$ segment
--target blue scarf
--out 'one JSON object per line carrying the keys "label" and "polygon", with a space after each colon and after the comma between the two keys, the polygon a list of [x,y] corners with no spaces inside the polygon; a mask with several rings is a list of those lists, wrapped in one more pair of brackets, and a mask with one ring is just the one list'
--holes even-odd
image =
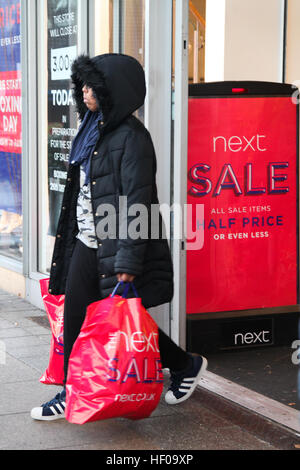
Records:
{"label": "blue scarf", "polygon": [[103,118],[102,112],[92,112],[88,110],[86,113],[73,142],[71,151],[69,159],[69,163],[76,165],[81,165],[84,170],[86,175],[85,184],[88,184],[90,181],[90,161],[91,153],[99,137],[99,133],[98,122],[102,120]]}

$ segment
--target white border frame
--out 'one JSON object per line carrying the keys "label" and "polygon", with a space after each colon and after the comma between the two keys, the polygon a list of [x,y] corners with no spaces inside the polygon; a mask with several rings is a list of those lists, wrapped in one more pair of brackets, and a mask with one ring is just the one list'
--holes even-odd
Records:
{"label": "white border frame", "polygon": [[[144,123],[151,135],[155,148],[157,160],[157,181],[158,195],[160,203],[171,204],[171,139],[172,81],[172,0],[145,0],[145,71],[147,90],[145,105]],[[158,324],[161,329],[170,335],[170,304],[165,304],[159,307],[151,309],[151,314]],[[169,238],[171,234],[167,234]]]}
{"label": "white border frame", "polygon": [[[187,202],[187,160],[188,128],[188,30],[189,4],[188,0],[176,0],[175,21],[175,82],[174,105],[174,171],[173,175],[174,189],[173,204],[179,204],[182,209]],[[185,220],[182,220],[178,232],[183,234],[181,240],[173,239],[174,286],[174,297],[172,303],[171,338],[184,349],[186,348],[186,257],[184,233]]]}
{"label": "white border frame", "polygon": [[23,106],[22,120],[23,156],[23,212],[24,216],[23,235],[23,272],[25,277],[26,287],[26,299],[31,301],[31,272],[36,270],[37,260],[37,193],[37,121],[37,92],[38,86],[36,70],[37,48],[37,19],[36,15],[37,7],[37,0],[29,0],[26,2],[22,1],[22,13],[26,19],[24,27],[23,43],[23,60],[22,64],[23,78],[22,86]]}

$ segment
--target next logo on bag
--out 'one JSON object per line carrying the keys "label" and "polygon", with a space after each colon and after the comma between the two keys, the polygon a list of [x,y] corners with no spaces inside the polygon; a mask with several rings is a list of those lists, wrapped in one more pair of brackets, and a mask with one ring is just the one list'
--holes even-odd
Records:
{"label": "next logo on bag", "polygon": [[144,332],[140,331],[136,331],[130,334],[120,330],[109,334],[109,341],[107,345],[107,349],[115,349],[120,343],[124,341],[125,348],[126,352],[147,352],[151,351],[159,353],[158,338],[158,333],[152,331],[148,337]]}
{"label": "next logo on bag", "polygon": [[134,394],[134,393],[129,395],[127,394],[117,394],[115,397],[115,401],[119,401],[123,402],[130,401],[148,401],[155,400],[156,398],[156,393],[146,394],[148,393],[142,393]]}

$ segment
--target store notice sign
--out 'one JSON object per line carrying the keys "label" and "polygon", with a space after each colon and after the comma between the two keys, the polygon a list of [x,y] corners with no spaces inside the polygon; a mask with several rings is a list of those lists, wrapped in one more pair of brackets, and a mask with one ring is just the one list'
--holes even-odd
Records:
{"label": "store notice sign", "polygon": [[229,311],[294,305],[298,303],[297,282],[297,234],[298,228],[297,209],[297,107],[289,97],[271,97],[251,97],[189,98],[188,172],[188,191],[187,202],[191,205],[204,204],[204,210],[204,240],[203,247],[197,251],[187,250],[187,314],[207,312]]}
{"label": "store notice sign", "polygon": [[273,318],[268,318],[264,319],[237,320],[227,321],[221,324],[221,330],[220,349],[230,349],[245,348],[261,346],[269,346],[273,344]]}
{"label": "store notice sign", "polygon": [[71,70],[72,64],[75,59],[77,55],[77,46],[72,46],[68,47],[54,49],[51,49],[51,80],[69,80],[71,76]]}
{"label": "store notice sign", "polygon": [[71,81],[71,72],[72,64],[78,53],[78,1],[72,0],[59,2],[52,0],[48,0],[47,4],[48,20],[48,130],[48,176],[49,198],[49,225],[48,234],[55,236],[58,222],[66,180],[71,146],[78,127],[77,116]]}

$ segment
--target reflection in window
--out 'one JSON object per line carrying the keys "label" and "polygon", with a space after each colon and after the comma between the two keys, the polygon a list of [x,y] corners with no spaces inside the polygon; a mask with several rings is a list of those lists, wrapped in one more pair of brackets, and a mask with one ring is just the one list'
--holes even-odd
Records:
{"label": "reflection in window", "polygon": [[204,82],[204,74],[205,70],[204,66],[205,54],[205,18],[206,0],[190,0],[189,3],[189,83],[197,83]]}
{"label": "reflection in window", "polygon": [[121,52],[134,57],[144,66],[144,44],[145,22],[145,4],[144,0],[123,0],[121,3],[120,26],[120,36]]}
{"label": "reflection in window", "polygon": [[[138,60],[144,68],[145,38],[145,0],[122,0],[120,3],[120,45],[120,52],[131,56]],[[135,116],[143,122],[144,120],[144,105],[138,110],[136,111]]]}
{"label": "reflection in window", "polygon": [[95,39],[94,49],[96,55],[113,52],[127,54],[136,58],[144,67],[144,45],[145,23],[145,0],[95,0],[95,17],[94,21]]}
{"label": "reflection in window", "polygon": [[[145,38],[145,0],[96,0],[95,5],[95,46],[94,44],[95,55],[114,52],[127,54],[137,59],[144,68]],[[142,106],[135,115],[143,121],[144,117],[144,110]]]}
{"label": "reflection in window", "polygon": [[114,0],[95,0],[95,22],[94,26],[95,36],[95,43],[94,45],[95,55],[98,55],[107,53],[114,52],[114,19],[116,16],[116,6]]}
{"label": "reflection in window", "polygon": [[[189,55],[188,66],[188,71],[189,83],[200,83],[205,81],[205,31],[206,19],[205,21],[206,13],[206,0],[189,0],[189,28],[188,35],[189,33],[188,51]],[[176,6],[176,0],[173,0],[173,50],[172,73],[172,89],[175,90],[175,28]]]}

